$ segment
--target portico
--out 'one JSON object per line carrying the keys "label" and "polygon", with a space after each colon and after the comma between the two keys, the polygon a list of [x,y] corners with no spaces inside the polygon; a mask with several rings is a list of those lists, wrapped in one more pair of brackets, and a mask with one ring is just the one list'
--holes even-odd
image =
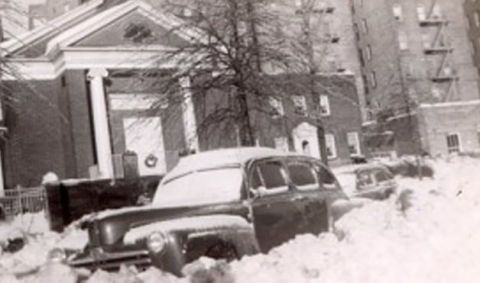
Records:
{"label": "portico", "polygon": [[[138,77],[131,71],[152,70],[174,70],[178,64],[162,60],[162,54],[177,44],[192,37],[185,32],[176,34],[165,34],[174,22],[157,13],[149,5],[141,1],[129,1],[106,10],[101,9],[102,0],[98,0],[64,15],[51,25],[63,25],[57,30],[46,27],[34,30],[21,38],[23,42],[5,42],[2,46],[11,58],[9,64],[26,78],[36,90],[25,90],[25,96],[35,96],[44,102],[29,107],[40,107],[37,112],[48,111],[48,122],[30,114],[20,117],[20,123],[25,123],[39,130],[40,139],[50,144],[43,153],[36,152],[30,156],[30,163],[42,164],[31,173],[34,177],[25,182],[27,174],[12,168],[25,168],[24,158],[17,158],[11,154],[5,158],[7,186],[21,185],[26,186],[38,185],[43,174],[51,171],[63,178],[109,178],[122,177],[121,156],[128,151],[136,151],[140,175],[163,175],[177,160],[180,152],[199,149],[196,127],[195,111],[190,91],[190,81],[187,76],[178,81],[183,100],[178,107],[171,104],[151,111],[153,104],[164,95],[142,83],[149,80]],[[124,33],[132,24],[151,31],[155,36],[144,42],[130,42]],[[13,125],[10,118],[11,140],[24,140],[19,129],[20,124]],[[2,80],[14,86],[22,84],[16,76],[3,76]],[[38,148],[37,140],[32,137],[30,149]],[[40,131],[46,122],[52,127],[51,131]],[[26,49],[25,44],[33,46],[35,50]],[[176,117],[173,121],[165,121],[169,116]],[[43,52],[38,52],[39,46],[43,46]],[[25,152],[24,148],[18,148],[19,152]],[[17,147],[13,142],[8,147]],[[8,111],[13,113],[15,108]]]}

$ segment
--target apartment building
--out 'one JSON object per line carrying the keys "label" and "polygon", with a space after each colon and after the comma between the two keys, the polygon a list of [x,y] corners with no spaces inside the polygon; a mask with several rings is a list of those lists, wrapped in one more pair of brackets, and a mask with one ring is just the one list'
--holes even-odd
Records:
{"label": "apartment building", "polygon": [[468,28],[468,35],[470,39],[471,43],[472,52],[473,52],[474,63],[478,72],[480,69],[480,1],[474,0],[465,0],[464,3],[464,10],[466,14],[467,19],[466,23]]}
{"label": "apartment building", "polygon": [[350,0],[358,51],[362,68],[362,74],[366,82],[365,98],[370,117],[374,122],[367,123],[367,129],[372,138],[369,143],[373,150],[391,150],[401,154],[429,153],[433,155],[460,152],[476,151],[480,149],[478,134],[480,123],[480,100],[478,84],[478,77],[469,37],[468,19],[465,15],[464,1],[440,0]]}

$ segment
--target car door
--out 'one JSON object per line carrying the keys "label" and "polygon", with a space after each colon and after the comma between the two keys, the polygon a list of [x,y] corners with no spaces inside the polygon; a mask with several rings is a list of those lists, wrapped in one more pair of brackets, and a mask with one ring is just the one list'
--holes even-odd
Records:
{"label": "car door", "polygon": [[303,217],[308,224],[305,228],[304,233],[311,233],[318,234],[328,230],[329,226],[328,217],[329,217],[328,204],[328,193],[320,186],[318,177],[312,163],[307,160],[299,159],[292,159],[287,162],[287,166],[291,182],[295,189],[302,206]]}
{"label": "car door", "polygon": [[348,200],[339,183],[333,173],[328,169],[320,162],[314,162],[313,164],[321,190],[325,196],[326,202],[329,212],[329,222],[337,219],[347,212],[352,208],[350,203],[342,202],[335,202],[338,200]]}
{"label": "car door", "polygon": [[273,247],[279,245],[300,233],[305,225],[302,215],[302,211],[295,199],[296,195],[290,190],[288,177],[283,162],[279,159],[270,159],[257,162],[252,166],[249,175],[250,179],[249,186],[252,193],[251,205],[256,236],[262,252],[267,252]]}

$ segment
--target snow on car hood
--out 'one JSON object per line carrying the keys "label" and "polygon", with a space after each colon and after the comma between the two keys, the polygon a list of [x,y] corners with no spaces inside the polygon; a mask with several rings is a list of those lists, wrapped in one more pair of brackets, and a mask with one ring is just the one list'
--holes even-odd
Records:
{"label": "snow on car hood", "polygon": [[232,215],[208,215],[206,216],[200,216],[176,219],[158,222],[146,225],[131,229],[126,233],[123,240],[124,244],[131,244],[140,239],[145,238],[154,232],[166,232],[175,231],[187,228],[200,231],[224,227],[228,227],[230,229],[253,229],[252,223],[247,222],[243,217]]}

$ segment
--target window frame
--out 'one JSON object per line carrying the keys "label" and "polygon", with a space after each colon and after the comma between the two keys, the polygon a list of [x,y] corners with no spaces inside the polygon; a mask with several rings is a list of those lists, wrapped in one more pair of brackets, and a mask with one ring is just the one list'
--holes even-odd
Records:
{"label": "window frame", "polygon": [[399,3],[394,3],[392,6],[392,12],[395,19],[396,20],[400,22],[404,21],[403,20],[403,8],[401,4]]}
{"label": "window frame", "polygon": [[409,49],[409,46],[408,37],[407,33],[403,31],[399,31],[398,34],[399,49],[402,51],[405,51]]}
{"label": "window frame", "polygon": [[349,148],[350,146],[350,138],[353,135],[355,142],[356,153],[351,153],[349,149],[349,155],[352,156],[358,156],[362,154],[361,150],[359,134],[357,131],[349,131],[351,132],[347,132],[347,144]]}
{"label": "window frame", "polygon": [[[247,176],[248,178],[248,186],[247,190],[249,191],[249,196],[252,189],[258,191],[258,188],[256,189],[252,187],[253,174],[255,173],[255,170],[260,170],[256,172],[259,174],[261,184],[265,189],[260,192],[260,198],[267,196],[274,195],[282,194],[288,192],[291,182],[289,178],[288,171],[283,160],[280,158],[268,158],[264,159],[255,160],[249,167],[249,172]],[[286,185],[278,188],[270,189],[266,188],[264,178],[261,171],[259,165],[268,162],[277,162],[281,164],[282,173],[282,177],[283,177]]]}
{"label": "window frame", "polygon": [[365,56],[364,60],[367,61],[371,61],[372,59],[372,49],[370,45],[369,44],[365,47],[364,52],[364,58]]}
{"label": "window frame", "polygon": [[[325,94],[321,94],[319,98],[319,103],[321,108],[321,112],[320,115],[323,116],[330,116],[331,114],[331,110],[329,96]],[[325,109],[325,112],[322,110]]]}
{"label": "window frame", "polygon": [[[449,154],[454,153],[458,153],[462,152],[462,148],[461,137],[460,133],[456,132],[451,132],[453,133],[447,133],[446,135],[446,139],[447,153]],[[449,146],[449,138],[456,136],[457,140],[457,144],[458,143],[456,147],[454,146]]]}
{"label": "window frame", "polygon": [[332,155],[329,155],[327,149],[327,158],[330,160],[337,158],[338,156],[337,148],[335,140],[335,135],[331,133],[326,133],[325,136],[325,145],[328,150],[329,139],[331,141],[333,146],[332,151]]}
{"label": "window frame", "polygon": [[[287,160],[286,165],[290,181],[293,186],[300,191],[308,191],[317,190],[320,188],[320,184],[319,180],[318,175],[315,171],[314,165],[309,161],[308,160],[298,159],[289,159],[291,160]],[[292,173],[290,169],[290,165],[299,165],[308,167],[308,168],[314,179],[314,183],[312,184],[302,185],[298,185],[294,182]]]}
{"label": "window frame", "polygon": [[378,87],[377,86],[377,82],[376,73],[375,71],[371,71],[369,75],[370,75],[369,79],[371,87],[374,88]]}
{"label": "window frame", "polygon": [[308,112],[308,109],[306,97],[303,95],[293,95],[292,98],[293,105],[294,107],[294,111],[297,115],[306,116],[307,116]]}
{"label": "window frame", "polygon": [[367,20],[368,19],[364,18],[362,20],[362,30],[364,34],[367,34],[368,32],[368,25]]}
{"label": "window frame", "polygon": [[[272,110],[271,117],[275,119],[281,117],[285,115],[285,112],[282,100],[278,98],[273,96],[269,96],[268,101],[268,103]],[[275,111],[276,113],[273,112]]]}

